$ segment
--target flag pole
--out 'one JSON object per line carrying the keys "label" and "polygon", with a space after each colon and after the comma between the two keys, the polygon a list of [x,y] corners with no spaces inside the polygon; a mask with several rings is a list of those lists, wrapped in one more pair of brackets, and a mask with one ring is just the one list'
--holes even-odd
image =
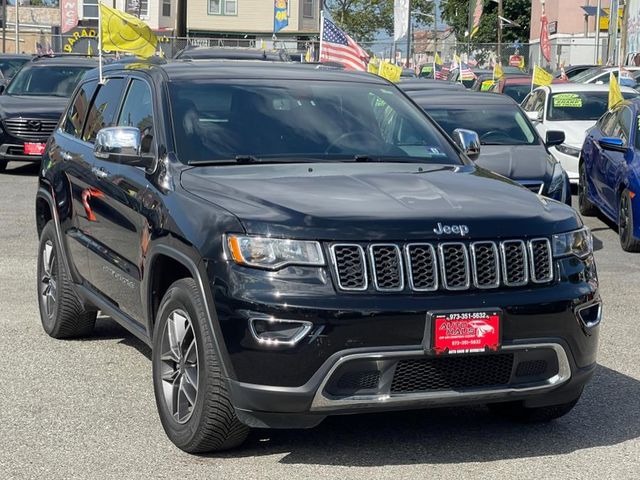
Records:
{"label": "flag pole", "polygon": [[102,8],[101,10],[102,3],[100,0],[98,3],[98,39],[99,61],[99,82],[101,85],[104,84],[103,69],[103,63],[102,40]]}
{"label": "flag pole", "polygon": [[320,35],[319,48],[319,52],[318,57],[319,63],[322,63],[323,49],[323,41],[324,19],[324,10],[323,8],[320,12]]}

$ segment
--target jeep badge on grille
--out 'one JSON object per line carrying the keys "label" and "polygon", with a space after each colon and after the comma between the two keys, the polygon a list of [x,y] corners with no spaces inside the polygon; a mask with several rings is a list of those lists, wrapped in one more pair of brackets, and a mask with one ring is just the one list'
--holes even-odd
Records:
{"label": "jeep badge on grille", "polygon": [[438,221],[437,228],[432,229],[437,235],[448,234],[458,234],[463,237],[469,233],[469,229],[467,225],[443,225]]}

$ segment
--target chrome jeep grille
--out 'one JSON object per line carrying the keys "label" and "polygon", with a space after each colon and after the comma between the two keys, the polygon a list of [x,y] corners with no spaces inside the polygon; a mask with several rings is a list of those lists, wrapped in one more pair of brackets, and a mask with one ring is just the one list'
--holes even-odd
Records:
{"label": "chrome jeep grille", "polygon": [[545,238],[537,238],[526,241],[518,240],[465,242],[419,243],[399,244],[395,243],[373,244],[332,244],[329,249],[336,281],[339,289],[346,291],[365,291],[370,289],[385,292],[400,292],[404,291],[431,292],[440,290],[461,291],[472,289],[496,289],[502,287],[519,287],[531,284],[542,284],[552,282],[554,275],[553,261],[550,242]]}
{"label": "chrome jeep grille", "polygon": [[29,141],[40,142],[45,143],[53,133],[58,122],[57,120],[45,119],[34,119],[18,117],[15,117],[4,120],[4,127],[9,134],[15,137]]}

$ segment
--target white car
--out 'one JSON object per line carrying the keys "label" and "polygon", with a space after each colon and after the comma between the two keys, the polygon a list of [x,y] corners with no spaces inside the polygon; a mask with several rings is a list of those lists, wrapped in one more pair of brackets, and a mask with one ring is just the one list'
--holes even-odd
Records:
{"label": "white car", "polygon": [[[578,74],[571,79],[571,83],[596,84],[608,84],[610,80],[610,73],[612,72],[617,79],[619,72],[619,67],[593,67]],[[640,79],[640,67],[630,66],[626,66],[621,69],[623,79],[627,79],[631,82],[637,84]],[[626,85],[630,87],[634,85]]]}
{"label": "white car", "polygon": [[[543,139],[549,130],[560,130],[565,132],[565,143],[548,148],[567,173],[572,184],[578,184],[578,162],[581,149],[588,129],[595,125],[597,121],[608,109],[608,98],[609,86],[592,84],[561,83],[537,88],[524,99],[521,105],[534,125]],[[628,87],[621,87],[621,92],[625,98],[633,98],[640,95],[636,90]]]}

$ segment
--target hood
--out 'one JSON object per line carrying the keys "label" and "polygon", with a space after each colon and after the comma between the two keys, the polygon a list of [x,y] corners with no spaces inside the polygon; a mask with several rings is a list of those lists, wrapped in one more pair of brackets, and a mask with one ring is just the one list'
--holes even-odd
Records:
{"label": "hood", "polygon": [[596,124],[597,120],[591,121],[549,121],[545,122],[546,130],[557,130],[564,131],[566,139],[564,143],[579,148],[581,148],[584,142],[586,135],[586,131]]}
{"label": "hood", "polygon": [[194,167],[181,173],[181,184],[185,190],[236,215],[248,233],[302,239],[335,240],[381,240],[460,239],[459,235],[437,235],[433,230],[439,225],[466,225],[469,230],[468,238],[493,238],[547,235],[579,228],[581,222],[574,210],[560,203],[540,197],[507,179],[475,166],[428,166],[412,164],[373,164],[327,163],[323,164],[297,164]]}
{"label": "hood", "polygon": [[0,95],[0,115],[2,118],[17,117],[27,117],[36,116],[39,118],[47,118],[58,119],[63,113],[70,99],[63,97],[37,96],[15,96],[14,95]]}
{"label": "hood", "polygon": [[482,145],[480,156],[476,163],[480,166],[486,169],[517,181],[524,180],[537,180],[544,181],[551,177],[553,173],[553,163],[550,161],[549,154],[543,145]]}

